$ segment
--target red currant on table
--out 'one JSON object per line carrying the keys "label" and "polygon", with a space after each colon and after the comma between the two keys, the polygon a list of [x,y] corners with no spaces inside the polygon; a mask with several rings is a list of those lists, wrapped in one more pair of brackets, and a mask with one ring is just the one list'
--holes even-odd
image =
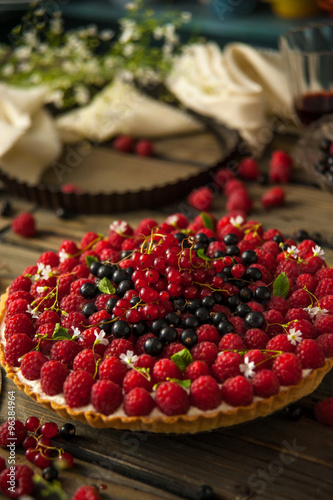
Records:
{"label": "red currant on table", "polygon": [[26,456],[27,460],[33,463],[36,456],[39,455],[39,450],[36,448],[28,448],[25,453],[25,458]]}
{"label": "red currant on table", "polygon": [[23,442],[23,446],[25,450],[28,450],[30,448],[35,448],[37,445],[37,440],[34,436],[30,435],[28,436],[27,436]]}
{"label": "red currant on table", "polygon": [[60,432],[60,434],[63,438],[68,439],[69,439],[75,436],[76,432],[76,429],[74,425],[70,423],[66,423],[61,427]]}
{"label": "red currant on table", "polygon": [[58,427],[56,423],[52,422],[47,422],[42,425],[40,431],[42,435],[46,437],[51,438],[56,436],[58,432]]}
{"label": "red currant on table", "polygon": [[38,417],[36,417],[32,416],[28,418],[25,423],[25,427],[26,427],[28,431],[32,432],[36,431],[39,427],[40,425],[40,421]]}
{"label": "red currant on table", "polygon": [[34,459],[33,463],[38,467],[42,469],[44,469],[49,466],[50,466],[51,462],[51,461],[46,455],[44,451],[43,454],[42,454],[38,452],[35,456]]}
{"label": "red currant on table", "polygon": [[58,459],[55,464],[55,465],[58,470],[61,469],[68,469],[72,467],[73,465],[73,457],[71,454],[67,452],[64,452],[60,454]]}

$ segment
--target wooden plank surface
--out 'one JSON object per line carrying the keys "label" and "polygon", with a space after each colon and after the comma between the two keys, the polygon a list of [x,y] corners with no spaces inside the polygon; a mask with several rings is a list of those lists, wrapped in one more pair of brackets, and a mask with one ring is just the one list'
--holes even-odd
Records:
{"label": "wooden plank surface", "polygon": [[[333,500],[333,429],[319,424],[314,418],[313,407],[316,402],[332,395],[333,373],[329,373],[315,392],[299,401],[303,416],[296,422],[289,420],[285,409],[266,418],[233,427],[196,435],[170,436],[112,430],[96,430],[77,422],[77,436],[68,444],[59,443],[76,457],[73,469],[60,474],[61,483],[69,498],[80,484],[106,485],[102,499],[155,500],[196,499],[201,485],[207,484],[213,487],[219,500]],[[92,230],[106,234],[114,216],[78,216],[71,220],[59,220],[55,214],[13,198],[14,215],[24,210],[34,211],[38,230],[37,238],[23,239],[9,231],[11,218],[0,218],[0,258],[3,265],[0,269],[0,287],[3,292],[11,280],[37,259],[40,253],[48,249],[56,250],[64,238],[79,240],[86,231]],[[292,184],[286,186],[287,202],[285,207],[267,213],[260,205],[260,198],[267,188],[251,182],[248,186],[250,194],[255,200],[255,208],[251,217],[262,222],[266,228],[277,227],[290,236],[296,229],[305,229],[310,232],[321,232],[330,245],[333,241],[333,230],[331,225],[332,195],[306,185]],[[0,399],[0,421],[7,420],[7,395],[9,390],[15,390],[17,418],[24,420],[33,414],[61,424],[62,420],[17,390],[11,381],[5,378],[3,372],[3,384]],[[161,222],[167,214],[178,211],[191,215],[185,199],[176,204],[157,211],[138,211],[134,213],[117,214],[116,219],[125,219],[135,226],[142,218],[151,217]],[[221,217],[225,212],[225,198],[219,193],[214,200],[214,215]],[[333,263],[333,252],[327,249],[328,262]],[[24,463],[23,451],[18,450],[19,463]],[[303,182],[302,174],[298,170],[294,179]],[[0,455],[6,457],[9,452],[0,448]],[[3,193],[0,201],[7,198]]]}

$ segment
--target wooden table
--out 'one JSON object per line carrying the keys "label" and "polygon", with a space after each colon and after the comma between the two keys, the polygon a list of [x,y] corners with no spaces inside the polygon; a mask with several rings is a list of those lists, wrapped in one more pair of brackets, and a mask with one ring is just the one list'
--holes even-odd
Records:
{"label": "wooden table", "polygon": [[[194,435],[160,435],[112,430],[96,430],[82,424],[76,424],[77,436],[63,447],[75,456],[73,469],[60,473],[61,486],[70,498],[78,486],[85,484],[105,485],[102,499],[157,500],[196,499],[201,485],[213,486],[217,499],[236,500],[264,499],[271,500],[331,500],[333,496],[333,429],[316,422],[313,415],[314,403],[321,399],[332,395],[333,373],[330,373],[314,393],[299,402],[303,416],[296,422],[290,420],[285,409],[269,417],[235,427]],[[11,199],[15,215],[25,210],[33,210],[37,222],[38,236],[32,239],[23,239],[9,231],[10,219],[0,218],[1,243],[0,256],[4,265],[0,275],[2,293],[15,276],[21,273],[26,266],[35,262],[40,253],[48,249],[56,250],[64,238],[80,239],[86,231],[106,232],[114,216],[80,216],[68,221],[59,220],[55,214],[18,199]],[[332,196],[313,187],[299,184],[304,175],[298,171],[295,177],[299,182],[286,186],[288,205],[267,214],[260,206],[260,197],[266,188],[255,184],[249,184],[249,190],[255,201],[255,209],[252,215],[267,227],[276,227],[288,234],[299,228],[313,232],[321,232],[332,245]],[[0,403],[0,422],[7,420],[8,390],[14,390],[16,397],[16,417],[24,421],[28,416],[34,415],[63,424],[62,420],[21,393],[4,375]],[[124,218],[134,225],[142,218],[150,216],[162,221],[165,216],[185,206],[183,200],[179,204],[157,211],[139,211],[135,213],[117,214],[117,219]],[[221,195],[216,198],[213,213],[220,218],[225,212],[225,200]],[[17,463],[25,463],[22,451],[17,450]],[[0,448],[0,456],[7,457],[9,452]],[[333,263],[332,252],[328,251],[328,260]],[[3,194],[1,199],[9,199]],[[281,145],[276,143],[271,148]]]}

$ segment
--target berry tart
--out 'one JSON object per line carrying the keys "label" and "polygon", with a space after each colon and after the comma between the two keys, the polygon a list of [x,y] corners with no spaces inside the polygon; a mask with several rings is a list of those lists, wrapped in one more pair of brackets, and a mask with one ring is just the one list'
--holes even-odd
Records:
{"label": "berry tart", "polygon": [[333,269],[326,266],[322,249],[311,240],[306,240],[298,245],[275,229],[266,230],[255,220],[246,221],[243,216],[225,216],[218,221],[208,213],[202,213],[191,223],[183,214],[173,214],[160,224],[151,219],[143,219],[135,231],[125,220],[112,223],[106,238],[89,231],[78,244],[69,240],[63,241],[57,253],[49,251],[42,254],[36,263],[14,280],[1,301],[0,357],[9,377],[32,398],[67,419],[71,418],[99,427],[176,433],[201,431],[236,424],[267,415],[312,392],[333,365]]}

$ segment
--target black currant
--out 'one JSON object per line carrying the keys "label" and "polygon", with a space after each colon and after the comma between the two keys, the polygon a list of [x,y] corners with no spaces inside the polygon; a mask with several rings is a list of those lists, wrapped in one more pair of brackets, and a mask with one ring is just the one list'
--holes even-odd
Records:
{"label": "black currant", "polygon": [[262,313],[258,311],[252,311],[246,315],[245,318],[245,324],[249,329],[256,328],[262,328],[265,322],[264,317]]}
{"label": "black currant", "polygon": [[122,281],[127,280],[128,280],[130,276],[126,271],[126,270],[121,269],[117,269],[113,272],[112,277],[112,281],[117,284],[120,284]]}
{"label": "black currant", "polygon": [[158,335],[162,329],[168,326],[168,324],[166,320],[162,319],[157,319],[153,321],[152,321],[150,329],[153,334]]}
{"label": "black currant", "polygon": [[185,312],[186,308],[186,301],[183,297],[179,297],[174,299],[173,303],[176,311],[178,311],[181,313]]}
{"label": "black currant", "polygon": [[298,230],[295,234],[295,236],[294,236],[296,240],[301,242],[309,238],[309,235],[307,231],[303,230]]}
{"label": "black currant", "polygon": [[165,344],[176,342],[178,339],[178,333],[176,329],[170,326],[166,326],[160,330],[159,337],[161,341]]}
{"label": "black currant", "polygon": [[84,283],[80,288],[80,293],[83,298],[87,299],[91,299],[95,298],[98,292],[98,289],[95,284],[88,282],[89,283]]}
{"label": "black currant", "polygon": [[238,242],[238,236],[236,234],[232,233],[228,233],[224,238],[223,240],[226,245],[236,245]]}
{"label": "black currant", "polygon": [[236,315],[242,318],[246,316],[247,314],[251,312],[251,308],[246,304],[244,303],[242,303],[238,305],[236,309]]}
{"label": "black currant", "polygon": [[61,219],[66,220],[68,220],[72,218],[73,216],[67,209],[63,208],[58,208],[56,211],[56,216]]}
{"label": "black currant", "polygon": [[199,242],[205,244],[206,247],[209,243],[207,235],[204,233],[199,233],[195,235],[195,242]]}
{"label": "black currant", "polygon": [[255,251],[253,250],[246,250],[241,254],[241,258],[242,262],[245,266],[249,266],[252,264],[254,264],[258,261],[258,257]]}
{"label": "black currant", "polygon": [[218,251],[215,251],[213,256],[215,260],[216,259],[220,259],[226,256],[226,253],[225,252],[221,250],[216,250]]}
{"label": "black currant", "polygon": [[195,313],[195,316],[199,321],[202,324],[210,323],[212,318],[211,318],[209,309],[208,309],[205,307],[201,307],[197,309]]}
{"label": "black currant", "polygon": [[128,290],[134,289],[134,284],[131,280],[127,279],[120,282],[116,290],[117,295],[118,295],[121,297],[123,297]]}
{"label": "black currant", "polygon": [[183,233],[175,233],[174,235],[175,237],[178,241],[180,243],[185,239],[188,237]]}
{"label": "black currant", "polygon": [[100,329],[102,330],[107,334],[111,334],[112,324],[109,319],[103,319],[99,324]]}
{"label": "black currant", "polygon": [[165,317],[165,321],[170,325],[177,327],[181,325],[181,318],[177,313],[173,312],[168,312]]}
{"label": "black currant", "polygon": [[279,244],[282,243],[283,243],[284,239],[281,235],[277,234],[273,237],[273,241]]}
{"label": "black currant", "polygon": [[229,256],[238,256],[240,253],[240,251],[237,245],[231,245],[226,247],[226,255]]}
{"label": "black currant", "polygon": [[239,296],[238,295],[234,295],[227,298],[227,304],[230,309],[235,310],[238,305],[240,304],[241,300]]}
{"label": "black currant", "polygon": [[214,326],[217,327],[220,322],[227,320],[227,316],[222,312],[218,312],[214,314],[213,317],[212,321]]}
{"label": "black currant", "polygon": [[129,325],[126,321],[122,320],[116,320],[112,325],[111,331],[115,338],[124,338],[126,339],[130,337],[131,333],[131,329]]}
{"label": "black currant", "polygon": [[133,307],[140,302],[140,297],[138,296],[134,296],[136,297],[132,297],[130,300],[130,305]]}
{"label": "black currant", "polygon": [[179,339],[182,344],[188,348],[190,348],[194,346],[198,341],[198,337],[194,329],[184,329],[181,333]]}
{"label": "black currant", "polygon": [[214,300],[216,304],[221,305],[224,303],[224,298],[222,294],[223,293],[217,292],[213,292],[213,296],[212,294]]}
{"label": "black currant", "polygon": [[223,335],[225,334],[234,332],[234,326],[230,321],[226,320],[223,320],[225,321],[221,321],[217,326],[217,329],[220,334]]}
{"label": "black currant", "polygon": [[239,296],[243,302],[248,302],[252,300],[253,296],[253,292],[248,287],[244,287],[240,289]]}
{"label": "black currant", "polygon": [[244,279],[251,281],[258,281],[262,279],[262,272],[257,268],[255,267],[251,267],[247,269],[244,275]]}
{"label": "black currant", "polygon": [[58,478],[58,471],[53,466],[49,466],[42,470],[42,477],[47,481],[51,482]]}
{"label": "black currant", "polygon": [[93,314],[98,311],[98,310],[97,306],[93,303],[88,303],[84,305],[82,309],[82,313],[87,317],[91,316]]}
{"label": "black currant", "polygon": [[213,308],[216,302],[212,296],[207,296],[202,299],[202,304],[205,308],[209,309],[209,310]]}
{"label": "black currant", "polygon": [[215,500],[216,498],[216,496],[214,490],[211,486],[207,485],[202,485],[199,489],[196,494],[196,500]]}
{"label": "black currant", "polygon": [[139,337],[148,332],[149,329],[147,324],[145,322],[141,321],[138,322],[132,325],[132,331],[134,336],[138,338]]}
{"label": "black currant", "polygon": [[93,261],[89,267],[90,272],[93,276],[97,277],[97,274],[98,270],[101,266],[102,265],[101,262],[97,261]]}
{"label": "black currant", "polygon": [[101,279],[103,279],[105,276],[107,279],[111,279],[113,274],[113,270],[111,265],[103,264],[98,268],[97,273],[97,277]]}
{"label": "black currant", "polygon": [[60,429],[60,436],[66,439],[70,439],[75,436],[76,432],[76,429],[74,425],[70,423],[65,423]]}
{"label": "black currant", "polygon": [[112,311],[116,304],[118,300],[117,298],[111,298],[106,302],[105,309],[107,313],[112,314]]}
{"label": "black currant", "polygon": [[262,304],[266,304],[270,299],[271,297],[271,293],[268,287],[264,286],[258,286],[254,291],[254,300]]}
{"label": "black currant", "polygon": [[198,328],[199,324],[199,320],[195,317],[194,316],[190,316],[188,317],[183,319],[182,322],[182,326],[184,329],[187,328],[195,329]]}
{"label": "black currant", "polygon": [[163,344],[161,340],[159,338],[155,337],[151,337],[146,340],[144,344],[144,349],[146,354],[148,354],[152,356],[158,356],[162,353],[163,349]]}
{"label": "black currant", "polygon": [[187,307],[187,311],[190,313],[194,314],[196,310],[200,307],[201,307],[202,304],[200,299],[194,299],[189,301],[188,300]]}

